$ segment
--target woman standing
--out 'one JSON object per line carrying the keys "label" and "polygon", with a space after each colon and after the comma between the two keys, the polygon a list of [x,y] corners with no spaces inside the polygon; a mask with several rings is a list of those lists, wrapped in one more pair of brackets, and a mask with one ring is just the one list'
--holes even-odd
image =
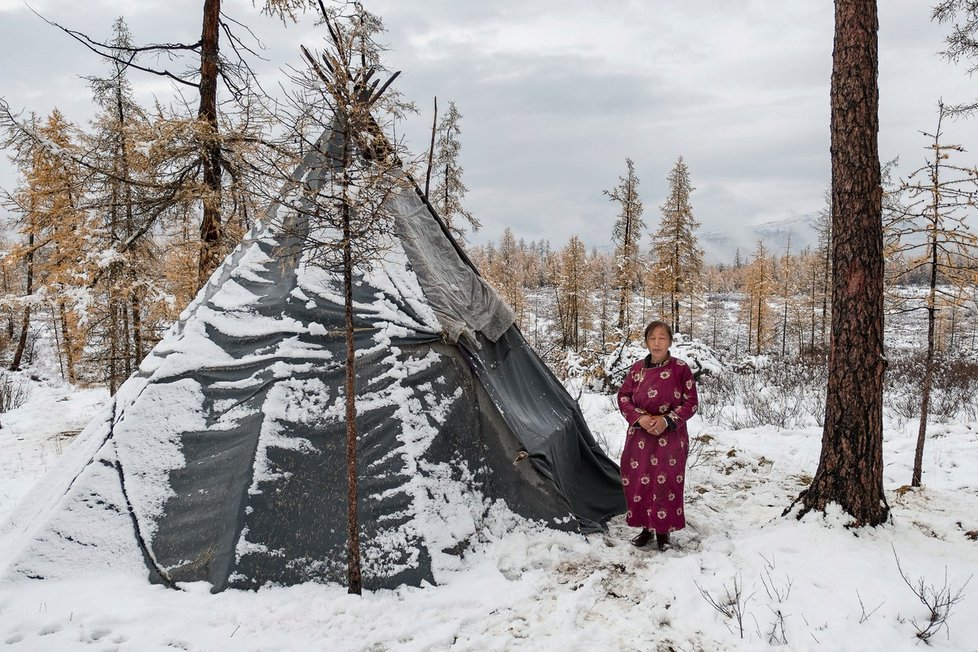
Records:
{"label": "woman standing", "polygon": [[686,527],[683,496],[688,444],[686,421],[696,413],[698,402],[695,382],[692,372],[686,363],[669,355],[673,335],[671,327],[662,321],[653,321],[646,327],[644,335],[649,354],[631,367],[618,393],[618,407],[629,425],[621,461],[622,484],[627,502],[626,523],[630,526],[643,528],[631,541],[634,546],[643,547],[655,536],[658,548],[663,551],[669,543],[669,533]]}

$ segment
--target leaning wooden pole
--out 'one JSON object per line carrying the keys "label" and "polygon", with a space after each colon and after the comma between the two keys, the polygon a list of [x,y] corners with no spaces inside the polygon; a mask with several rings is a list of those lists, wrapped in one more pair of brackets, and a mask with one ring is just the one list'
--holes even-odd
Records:
{"label": "leaning wooden pole", "polygon": [[430,197],[430,183],[433,166],[433,160],[437,126],[437,98],[435,95],[434,100],[433,123],[432,121],[431,135],[425,181],[424,194],[426,198]]}

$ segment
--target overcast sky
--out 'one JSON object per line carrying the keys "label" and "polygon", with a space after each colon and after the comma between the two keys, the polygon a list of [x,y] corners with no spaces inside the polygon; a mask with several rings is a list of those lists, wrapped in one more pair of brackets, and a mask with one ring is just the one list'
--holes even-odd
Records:
{"label": "overcast sky", "polygon": [[[403,71],[397,85],[422,111],[404,126],[415,154],[426,149],[433,95],[442,109],[452,99],[462,114],[462,160],[468,207],[485,225],[474,241],[496,240],[506,226],[528,241],[547,237],[556,248],[576,233],[590,246],[607,247],[617,210],[601,192],[614,186],[625,171],[625,157],[634,159],[649,229],[658,224],[669,170],[680,155],[687,162],[695,189],[691,200],[704,235],[725,231],[751,251],[755,225],[807,217],[822,207],[829,180],[829,90],[834,10],[830,0],[689,0],[604,2],[557,0],[471,2],[458,0],[366,0],[366,6],[386,20],[389,68]],[[947,27],[930,23],[928,0],[880,0],[880,156],[885,160],[900,156],[902,176],[923,163],[925,139],[918,132],[935,128],[937,99],[953,104],[978,98],[978,80],[939,56]],[[47,114],[55,107],[82,123],[91,116],[90,92],[82,76],[103,74],[105,63],[33,15],[20,0],[0,0],[0,94],[12,107]],[[35,0],[30,4],[46,17],[98,37],[106,37],[116,16],[125,16],[136,43],[198,40],[202,0]],[[257,67],[270,82],[282,67],[300,64],[298,45],[317,46],[323,39],[310,18],[292,27],[260,15],[249,0],[224,0],[225,14],[253,29],[267,48]],[[949,138],[969,149],[960,162],[978,163],[978,118],[948,125]],[[142,97],[173,101],[170,85],[133,72]],[[7,162],[0,164],[0,185],[10,189],[15,177]]]}

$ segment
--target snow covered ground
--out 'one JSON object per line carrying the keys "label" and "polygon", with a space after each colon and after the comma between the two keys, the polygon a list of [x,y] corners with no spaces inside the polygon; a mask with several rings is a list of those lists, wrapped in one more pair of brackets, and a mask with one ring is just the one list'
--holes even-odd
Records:
{"label": "snow covered ground", "polygon": [[[206,585],[184,585],[180,592],[149,584],[143,574],[92,575],[81,568],[73,580],[0,582],[0,644],[12,650],[570,650],[902,650],[923,647],[916,632],[927,625],[929,612],[901,576],[897,561],[910,582],[926,591],[963,590],[944,627],[928,640],[934,649],[978,651],[978,579],[965,586],[978,565],[978,423],[932,424],[924,461],[924,489],[907,491],[916,433],[915,423],[889,422],[885,434],[885,484],[892,511],[892,522],[876,529],[846,530],[843,514],[810,515],[801,521],[780,515],[817,467],[820,429],[779,430],[771,426],[729,431],[694,418],[690,432],[697,441],[687,479],[688,528],[675,536],[676,548],[663,553],[630,547],[631,530],[615,519],[609,533],[584,537],[527,525],[513,529],[508,518],[487,521],[480,546],[468,552],[461,569],[439,578],[439,586],[371,592],[350,597],[341,586],[310,585],[210,594]],[[66,434],[79,430],[107,397],[103,390],[76,390],[54,383],[34,383],[28,404],[0,416],[0,521],[7,517],[64,448]],[[623,424],[610,397],[584,393],[580,400],[593,431],[616,458],[623,444]]]}
{"label": "snow covered ground", "polygon": [[28,381],[25,376],[11,373],[10,378],[29,391],[27,402],[18,409],[0,415],[0,522],[4,521],[19,500],[70,444],[74,436],[84,428],[108,399],[108,392],[105,388],[91,389],[80,389],[55,381]]}

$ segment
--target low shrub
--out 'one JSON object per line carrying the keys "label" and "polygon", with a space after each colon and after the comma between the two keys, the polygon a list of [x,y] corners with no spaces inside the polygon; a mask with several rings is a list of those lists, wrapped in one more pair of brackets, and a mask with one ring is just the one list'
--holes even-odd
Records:
{"label": "low shrub", "polygon": [[0,372],[0,413],[5,413],[23,405],[29,397],[30,393],[30,386],[27,380],[18,375],[5,372]]}

